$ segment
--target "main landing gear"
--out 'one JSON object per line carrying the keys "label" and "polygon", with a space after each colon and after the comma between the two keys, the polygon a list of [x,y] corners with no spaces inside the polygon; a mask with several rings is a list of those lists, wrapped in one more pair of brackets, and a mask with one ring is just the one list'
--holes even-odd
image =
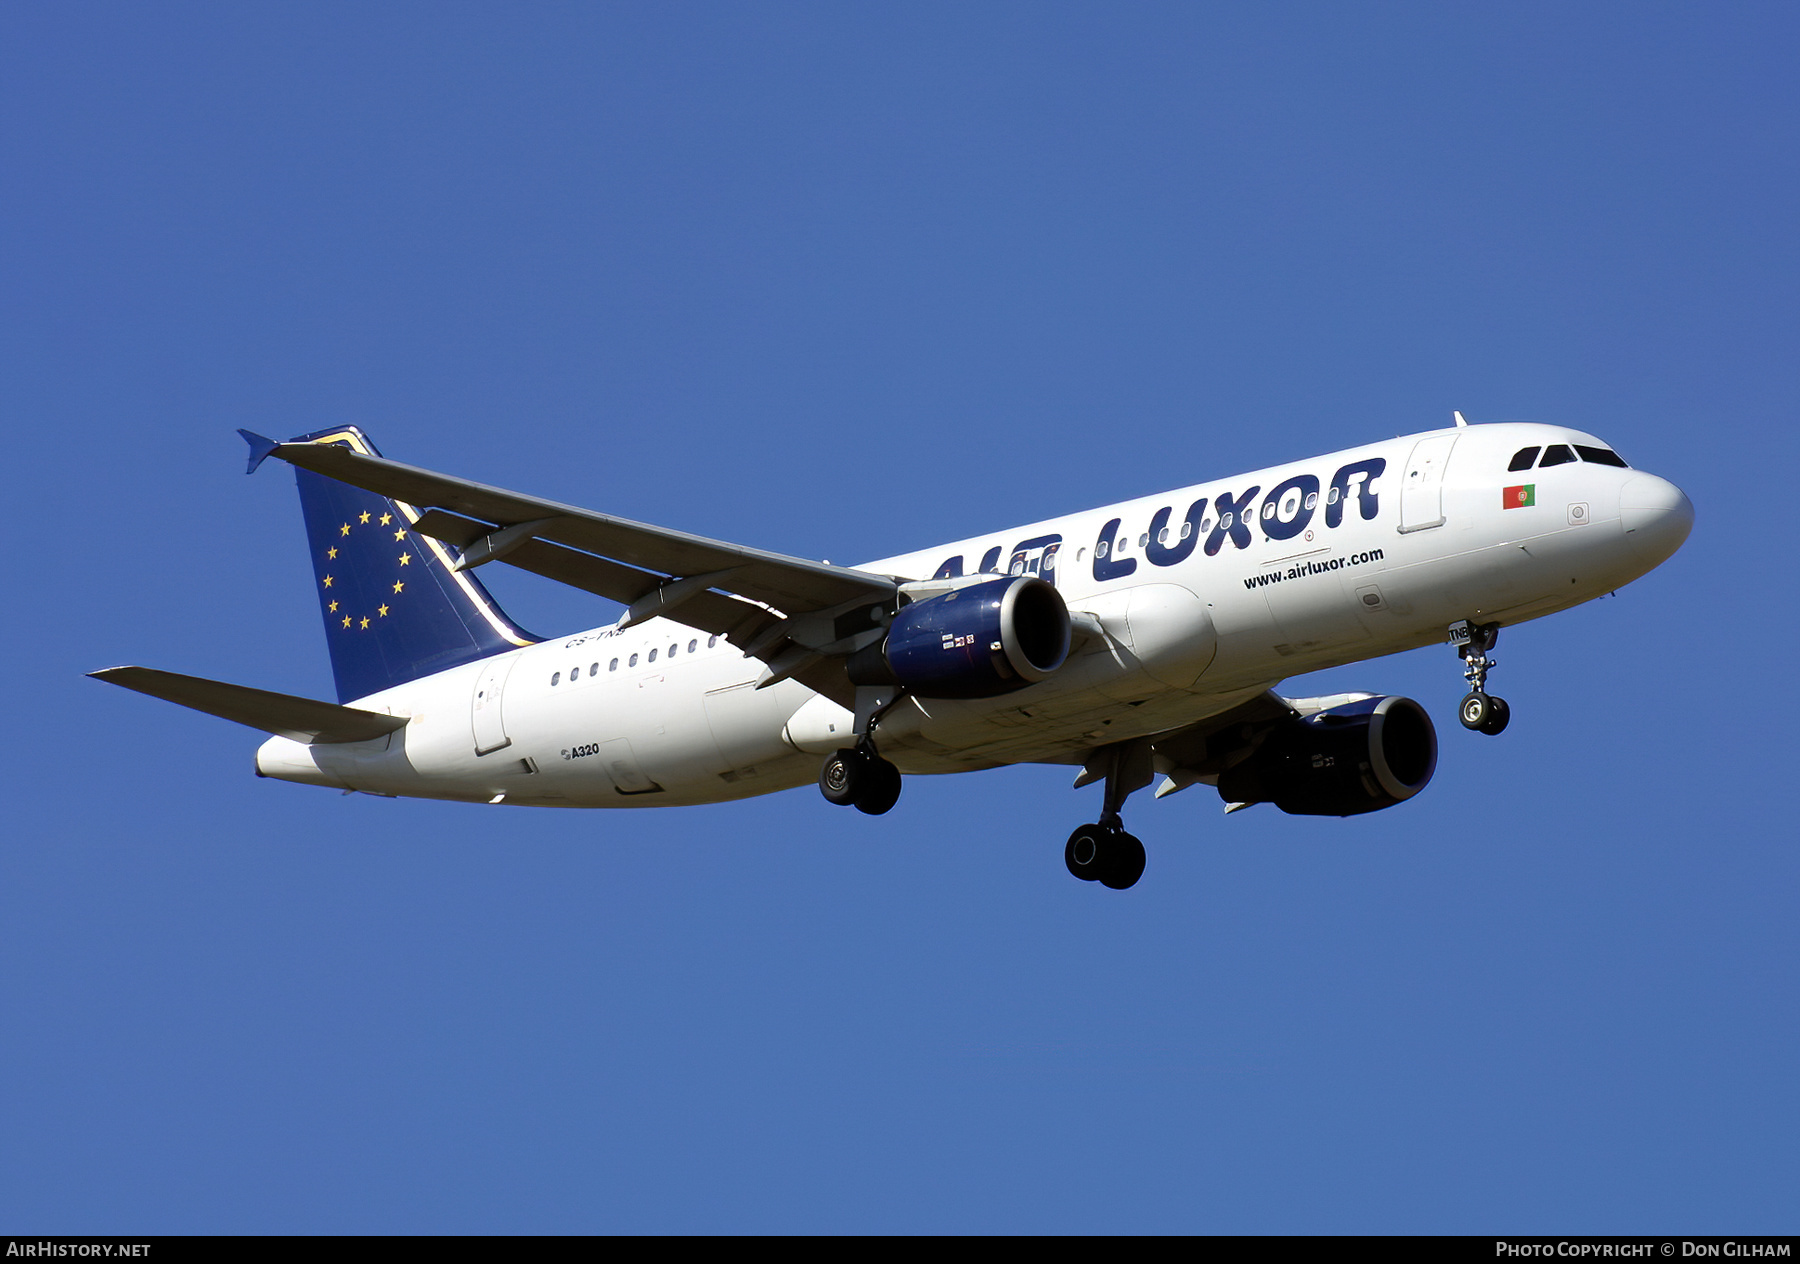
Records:
{"label": "main landing gear", "polygon": [[1064,853],[1065,865],[1073,876],[1119,890],[1133,886],[1140,879],[1146,864],[1146,850],[1139,839],[1124,830],[1120,811],[1128,795],[1148,784],[1152,777],[1151,746],[1147,740],[1121,744],[1098,753],[1098,761],[1090,763],[1076,785],[1088,784],[1103,774],[1106,781],[1102,815],[1099,823],[1080,826],[1069,836]]}
{"label": "main landing gear", "polygon": [[1135,884],[1142,875],[1147,859],[1145,848],[1140,840],[1124,830],[1118,816],[1110,815],[1099,823],[1079,826],[1070,836],[1065,846],[1065,863],[1070,873],[1080,879],[1099,882],[1112,889],[1126,889]]}
{"label": "main landing gear", "polygon": [[896,766],[879,756],[873,744],[866,738],[855,747],[840,749],[825,760],[819,775],[819,786],[824,797],[832,804],[855,807],[866,814],[880,815],[890,810],[898,800],[902,787],[902,775]]}
{"label": "main landing gear", "polygon": [[1500,734],[1510,722],[1510,709],[1506,701],[1485,691],[1487,673],[1498,664],[1486,654],[1498,642],[1499,624],[1473,624],[1465,621],[1452,626],[1451,634],[1466,665],[1464,675],[1472,690],[1463,700],[1459,709],[1459,720],[1465,728],[1491,736]]}
{"label": "main landing gear", "polygon": [[827,758],[821,767],[818,782],[822,795],[834,805],[855,807],[861,812],[872,815],[883,815],[894,807],[902,791],[902,775],[896,766],[879,755],[874,742],[874,733],[882,715],[899,700],[900,694],[866,689],[858,689],[857,712],[861,735],[853,747],[840,749]]}

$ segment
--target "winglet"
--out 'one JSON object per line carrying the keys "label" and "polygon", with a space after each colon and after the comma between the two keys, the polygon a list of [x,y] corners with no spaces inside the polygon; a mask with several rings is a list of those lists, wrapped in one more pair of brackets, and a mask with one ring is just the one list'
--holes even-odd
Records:
{"label": "winglet", "polygon": [[249,445],[249,454],[246,474],[253,474],[264,460],[279,447],[280,443],[250,431],[239,428],[237,432]]}

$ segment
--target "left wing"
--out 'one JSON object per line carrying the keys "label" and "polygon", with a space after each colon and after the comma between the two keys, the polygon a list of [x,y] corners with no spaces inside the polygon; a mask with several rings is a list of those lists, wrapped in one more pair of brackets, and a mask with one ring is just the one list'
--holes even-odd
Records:
{"label": "left wing", "polygon": [[251,470],[268,456],[426,510],[413,524],[413,529],[461,548],[460,570],[498,560],[628,605],[623,627],[661,616],[722,636],[770,666],[762,686],[791,676],[841,702],[855,694],[843,670],[844,657],[870,640],[894,606],[901,577],[878,575],[714,540],[499,489],[363,453],[335,443],[280,443],[240,430],[251,447]]}

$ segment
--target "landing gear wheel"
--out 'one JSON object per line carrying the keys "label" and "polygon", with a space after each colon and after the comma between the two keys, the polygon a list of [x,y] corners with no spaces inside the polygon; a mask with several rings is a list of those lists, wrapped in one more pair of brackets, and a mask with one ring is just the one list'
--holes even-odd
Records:
{"label": "landing gear wheel", "polygon": [[1506,701],[1498,697],[1488,696],[1489,716],[1479,727],[1479,731],[1485,735],[1496,736],[1506,728],[1510,719],[1510,709]]}
{"label": "landing gear wheel", "polygon": [[1486,687],[1487,675],[1498,664],[1486,654],[1497,643],[1500,627],[1498,623],[1483,625],[1464,620],[1450,626],[1451,639],[1459,644],[1458,653],[1465,663],[1464,677],[1471,691],[1463,700],[1459,709],[1459,720],[1465,728],[1492,736],[1504,730],[1510,719],[1509,709],[1504,700],[1487,694]]}
{"label": "landing gear wheel", "polygon": [[1106,856],[1106,862],[1099,879],[1103,885],[1116,890],[1128,889],[1136,883],[1142,875],[1146,864],[1146,852],[1140,840],[1128,833],[1119,830],[1113,834]]}
{"label": "landing gear wheel", "polygon": [[1124,831],[1097,824],[1079,826],[1071,835],[1065,846],[1065,864],[1072,875],[1086,881],[1098,881],[1103,885],[1116,890],[1128,889],[1138,881],[1145,869],[1146,853],[1141,841]]}
{"label": "landing gear wheel", "polygon": [[902,789],[902,775],[895,765],[877,756],[868,760],[865,770],[865,784],[854,800],[854,806],[864,814],[883,815],[896,804]]}
{"label": "landing gear wheel", "polygon": [[1484,693],[1472,692],[1463,699],[1459,709],[1459,720],[1464,727],[1472,731],[1483,731],[1485,726],[1491,723],[1495,711],[1494,704],[1497,700]]}
{"label": "landing gear wheel", "polygon": [[1109,831],[1098,825],[1082,825],[1072,833],[1065,846],[1065,864],[1071,874],[1084,881],[1098,880],[1102,873],[1107,846]]}
{"label": "landing gear wheel", "polygon": [[855,803],[871,780],[869,769],[870,762],[861,751],[846,748],[838,750],[826,759],[821,767],[818,780],[821,792],[828,802],[841,806],[848,806]]}
{"label": "landing gear wheel", "polygon": [[845,748],[834,753],[822,763],[818,780],[821,792],[828,802],[841,806],[854,806],[870,816],[884,814],[895,805],[902,789],[901,773],[893,764],[879,757],[873,750]]}

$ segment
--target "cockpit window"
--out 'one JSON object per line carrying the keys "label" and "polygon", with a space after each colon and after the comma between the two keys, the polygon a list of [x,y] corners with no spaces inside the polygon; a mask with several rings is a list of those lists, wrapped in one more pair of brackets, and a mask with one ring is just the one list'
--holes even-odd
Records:
{"label": "cockpit window", "polygon": [[1538,456],[1540,448],[1535,446],[1522,449],[1514,455],[1508,467],[1508,471],[1520,471],[1530,469]]}
{"label": "cockpit window", "polygon": [[1540,468],[1574,462],[1576,458],[1574,453],[1568,445],[1550,445],[1545,451]]}
{"label": "cockpit window", "polygon": [[1621,468],[1630,468],[1626,462],[1610,449],[1605,448],[1576,445],[1576,451],[1585,462]]}

